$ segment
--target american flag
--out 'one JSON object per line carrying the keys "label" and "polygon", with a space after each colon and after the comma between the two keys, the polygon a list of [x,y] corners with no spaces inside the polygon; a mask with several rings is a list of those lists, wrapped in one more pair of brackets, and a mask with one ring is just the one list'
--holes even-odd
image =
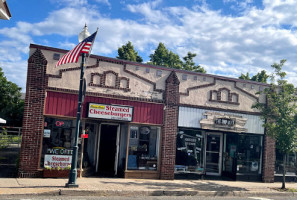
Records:
{"label": "american flag", "polygon": [[96,36],[97,32],[97,31],[90,36],[85,39],[81,42],[73,49],[67,53],[61,58],[59,60],[56,65],[56,67],[60,65],[66,64],[69,63],[77,63],[80,55],[82,53],[86,53],[86,54],[90,53],[92,45]]}

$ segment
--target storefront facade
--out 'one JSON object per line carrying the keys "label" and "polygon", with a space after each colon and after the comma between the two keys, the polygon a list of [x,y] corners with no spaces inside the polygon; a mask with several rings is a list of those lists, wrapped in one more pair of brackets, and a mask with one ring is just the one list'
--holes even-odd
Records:
{"label": "storefront facade", "polygon": [[237,180],[249,180],[260,181],[262,178],[262,157],[264,129],[262,126],[262,120],[256,115],[244,114],[228,112],[187,107],[179,107],[179,127],[177,137],[177,147],[175,173],[178,177],[194,175],[204,173],[207,175],[220,176]]}
{"label": "storefront facade", "polygon": [[[265,102],[265,97],[255,94],[268,85],[253,82],[179,70],[149,65],[92,55],[85,68],[85,80],[86,90],[82,110],[79,146],[79,161],[77,166],[85,174],[134,178],[172,179],[182,175],[204,172],[208,175],[229,177],[236,179],[243,177],[250,180],[272,181],[274,169],[274,142],[266,136],[258,112],[250,107],[255,101]],[[79,76],[79,68],[77,64],[69,64],[55,69],[56,61],[68,51],[54,48],[31,44],[28,65],[27,83],[23,127],[23,138],[21,150],[19,175],[23,177],[32,177],[43,176],[47,170],[66,170],[71,162],[78,94]]]}

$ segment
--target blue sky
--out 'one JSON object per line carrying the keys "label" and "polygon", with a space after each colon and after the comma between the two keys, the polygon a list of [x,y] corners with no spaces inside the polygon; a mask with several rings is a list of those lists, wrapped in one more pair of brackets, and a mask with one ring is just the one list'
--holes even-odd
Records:
{"label": "blue sky", "polygon": [[263,70],[271,72],[270,65],[283,59],[287,59],[284,69],[287,73],[289,82],[294,83],[297,87],[297,11],[297,1],[291,0],[161,0],[150,1],[138,0],[30,0],[24,1],[14,0],[6,0],[12,15],[11,21],[0,20],[0,66],[9,80],[16,83],[25,90],[28,53],[30,43],[71,50],[78,42],[78,35],[86,22],[91,33],[95,31],[98,26],[99,30],[92,52],[94,54],[111,57],[116,57],[118,48],[130,40],[135,48],[143,58],[145,63],[149,60],[149,56],[155,49],[159,42],[163,42],[165,46],[183,58],[189,51],[196,53],[195,62],[206,68],[207,73],[237,78],[242,73],[248,72],[253,75]]}

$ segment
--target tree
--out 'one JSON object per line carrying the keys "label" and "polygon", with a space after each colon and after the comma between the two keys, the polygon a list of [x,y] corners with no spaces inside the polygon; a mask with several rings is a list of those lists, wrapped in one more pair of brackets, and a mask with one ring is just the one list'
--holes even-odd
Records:
{"label": "tree", "polygon": [[203,68],[199,65],[195,65],[193,59],[196,55],[196,54],[189,52],[188,52],[187,56],[183,57],[184,62],[181,60],[179,56],[171,51],[168,50],[163,43],[159,43],[158,47],[156,49],[153,54],[150,55],[150,62],[147,63],[149,64],[158,65],[167,67],[171,68],[180,69],[197,72],[206,73],[205,69]]}
{"label": "tree", "polygon": [[194,53],[188,52],[187,56],[183,57],[184,60],[183,67],[184,70],[198,72],[202,73],[206,73],[206,70],[202,67],[199,65],[195,65],[195,62],[193,60],[194,57],[196,57],[196,54]]}
{"label": "tree", "polygon": [[263,71],[259,72],[251,78],[250,79],[249,72],[246,73],[246,75],[242,74],[241,75],[239,78],[240,79],[246,80],[250,80],[264,83],[267,83],[267,81],[269,77],[269,75],[267,75],[265,70],[261,70]]}
{"label": "tree", "polygon": [[247,72],[246,75],[241,73],[241,77],[240,75],[239,79],[247,80],[251,80],[250,75],[249,77],[249,72]]}
{"label": "tree", "polygon": [[4,75],[4,71],[3,73],[1,66],[0,69],[0,118],[3,118],[7,120],[7,125],[17,126],[21,126],[22,124],[23,113],[24,107],[24,102],[21,98],[21,88],[16,85],[16,84],[9,81],[7,79]]}
{"label": "tree", "polygon": [[154,53],[150,55],[150,62],[147,62],[150,64],[163,66],[177,69],[181,69],[182,67],[182,61],[181,61],[179,56],[171,51],[168,50],[163,43],[160,42]]}
{"label": "tree", "polygon": [[[286,73],[281,70],[286,60],[281,60],[280,63],[275,63],[270,66],[274,69],[274,73],[270,77],[271,82],[270,87],[266,88],[262,93],[266,95],[267,101],[267,105],[264,103],[257,103],[252,106],[252,108],[256,108],[260,111],[262,119],[266,120],[263,126],[264,126],[267,132],[267,135],[273,138],[276,143],[276,147],[283,156],[283,174],[282,189],[285,189],[286,160],[286,157],[288,154],[296,151],[297,139],[297,107],[296,103],[297,101],[296,90],[293,84],[288,83],[284,78],[286,77]],[[275,85],[275,79],[278,82]]]}
{"label": "tree", "polygon": [[139,63],[143,62],[143,61],[142,57],[137,54],[139,53],[135,51],[133,46],[131,42],[129,40],[127,44],[122,46],[123,47],[118,48],[118,54],[117,58],[120,59],[132,61],[137,62],[141,62]]}

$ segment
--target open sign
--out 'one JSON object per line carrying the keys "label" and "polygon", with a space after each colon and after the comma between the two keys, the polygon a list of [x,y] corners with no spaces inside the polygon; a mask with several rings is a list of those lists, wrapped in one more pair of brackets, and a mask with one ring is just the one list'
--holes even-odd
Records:
{"label": "open sign", "polygon": [[55,122],[56,126],[60,127],[64,125],[64,121],[56,121],[56,124]]}
{"label": "open sign", "polygon": [[56,127],[66,128],[70,128],[72,124],[72,121],[70,120],[65,120],[55,119],[54,123]]}

